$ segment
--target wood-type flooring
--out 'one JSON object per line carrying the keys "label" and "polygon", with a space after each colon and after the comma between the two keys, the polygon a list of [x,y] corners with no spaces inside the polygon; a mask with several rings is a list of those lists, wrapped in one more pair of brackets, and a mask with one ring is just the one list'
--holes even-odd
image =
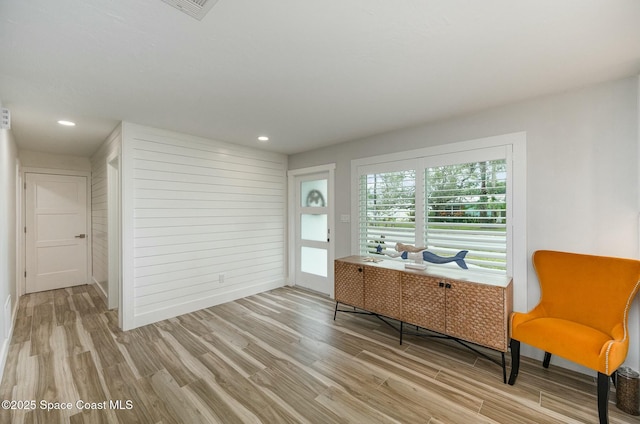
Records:
{"label": "wood-type flooring", "polygon": [[[597,423],[596,390],[594,378],[552,366],[547,371],[536,361],[524,360],[516,386],[503,385],[501,368],[452,342],[407,336],[401,346],[394,330],[374,317],[342,313],[333,321],[334,302],[327,298],[290,287],[281,288],[125,332],[118,330],[116,312],[108,310],[92,285],[71,288],[20,297],[16,324],[0,389],[2,404],[0,423],[165,423],[325,423],[433,423]],[[639,423],[639,419],[616,409],[614,391],[610,405],[610,423]]]}

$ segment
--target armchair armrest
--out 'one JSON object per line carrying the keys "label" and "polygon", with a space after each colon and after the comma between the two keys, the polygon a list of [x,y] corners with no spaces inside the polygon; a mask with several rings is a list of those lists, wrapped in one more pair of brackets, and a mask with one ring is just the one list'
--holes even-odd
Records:
{"label": "armchair armrest", "polygon": [[612,340],[604,345],[600,353],[600,371],[607,375],[611,375],[616,369],[620,367],[626,358],[628,351],[629,341],[629,337],[628,333],[622,324],[617,324],[611,332]]}
{"label": "armchair armrest", "polygon": [[513,312],[511,315],[511,323],[510,327],[511,331],[519,325],[528,321],[539,318],[546,317],[547,315],[544,307],[542,304],[538,304],[538,305],[528,312]]}

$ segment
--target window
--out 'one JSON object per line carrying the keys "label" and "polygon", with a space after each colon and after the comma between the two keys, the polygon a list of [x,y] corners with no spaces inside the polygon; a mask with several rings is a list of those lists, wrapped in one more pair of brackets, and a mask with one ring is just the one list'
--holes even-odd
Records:
{"label": "window", "polygon": [[510,150],[504,146],[441,155],[425,156],[415,159],[364,165],[358,166],[358,237],[359,255],[380,255],[380,249],[394,249],[397,242],[425,247],[431,252],[441,256],[452,256],[462,250],[468,251],[465,261],[470,268],[503,274],[508,273],[509,243],[509,168],[507,160]]}
{"label": "window", "polygon": [[445,256],[454,255],[461,250],[469,250],[465,260],[467,264],[504,273],[506,269],[507,237],[506,159],[432,167],[425,169],[425,209],[424,244],[431,252]]}
{"label": "window", "polygon": [[411,244],[415,243],[415,170],[400,171],[366,174],[360,176],[360,242],[362,254],[374,254],[379,245],[383,248],[393,248],[397,242]]}

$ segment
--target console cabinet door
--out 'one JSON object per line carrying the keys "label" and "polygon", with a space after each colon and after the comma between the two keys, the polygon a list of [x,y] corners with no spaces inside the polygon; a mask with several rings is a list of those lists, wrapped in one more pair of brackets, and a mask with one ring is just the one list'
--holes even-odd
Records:
{"label": "console cabinet door", "polygon": [[335,299],[339,302],[364,309],[364,267],[360,265],[348,263],[340,261],[335,261]]}
{"label": "console cabinet door", "polygon": [[403,321],[431,330],[442,333],[446,332],[446,311],[445,292],[444,288],[439,286],[441,280],[431,277],[407,273],[403,273],[402,280],[402,303]]}
{"label": "console cabinet door", "polygon": [[456,281],[446,281],[449,285],[446,291],[446,304],[447,312],[446,333],[455,337],[502,351],[507,351],[507,341],[505,321],[505,289],[495,286]]}
{"label": "console cabinet door", "polygon": [[365,309],[391,318],[402,319],[402,314],[401,277],[402,273],[400,271],[381,268],[371,266],[365,268],[365,292],[364,297]]}

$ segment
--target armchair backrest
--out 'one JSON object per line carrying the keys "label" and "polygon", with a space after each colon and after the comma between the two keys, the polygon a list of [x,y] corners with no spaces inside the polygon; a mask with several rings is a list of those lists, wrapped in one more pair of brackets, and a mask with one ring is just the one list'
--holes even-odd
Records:
{"label": "armchair backrest", "polygon": [[609,334],[616,325],[623,324],[626,330],[628,310],[639,288],[640,274],[640,261],[629,259],[542,250],[534,253],[533,262],[541,288],[540,306],[547,316],[570,320],[584,324]]}

